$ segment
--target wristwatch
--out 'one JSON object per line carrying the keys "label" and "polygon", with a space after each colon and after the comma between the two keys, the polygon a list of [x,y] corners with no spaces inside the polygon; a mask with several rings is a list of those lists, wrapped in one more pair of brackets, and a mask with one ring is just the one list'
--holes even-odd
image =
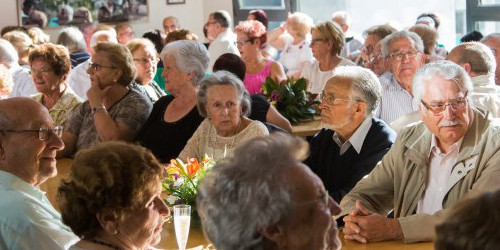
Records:
{"label": "wristwatch", "polygon": [[101,105],[94,107],[91,108],[91,112],[93,116],[96,112],[97,112],[102,109],[106,112],[107,112],[106,108],[102,103]]}

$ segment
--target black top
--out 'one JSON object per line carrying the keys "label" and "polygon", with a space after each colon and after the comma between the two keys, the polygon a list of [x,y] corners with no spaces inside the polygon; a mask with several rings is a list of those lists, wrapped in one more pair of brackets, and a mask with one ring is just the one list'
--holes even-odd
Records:
{"label": "black top", "polygon": [[255,120],[265,123],[266,119],[267,113],[270,107],[270,104],[265,98],[258,94],[253,94],[255,95],[251,95],[251,113],[248,119]]}
{"label": "black top", "polygon": [[169,104],[174,98],[172,95],[162,96],[158,101],[155,102],[151,113],[144,126],[140,130],[136,139],[140,144],[149,149],[150,149],[160,162],[167,163],[172,159],[177,157],[200,124],[204,119],[199,114],[196,106],[185,116],[176,122],[170,123],[164,121],[164,115]]}
{"label": "black top", "polygon": [[390,148],[396,138],[396,133],[386,124],[381,120],[376,118],[372,118],[372,124],[366,136],[359,155],[351,145],[343,155],[339,155],[340,149],[333,139],[334,131],[327,129],[323,129],[317,134],[313,138],[310,143],[310,156],[306,159],[305,164],[309,166],[313,172],[320,177],[329,193],[334,200],[339,203],[342,198],[351,190],[362,177],[370,173],[375,166],[382,158]]}

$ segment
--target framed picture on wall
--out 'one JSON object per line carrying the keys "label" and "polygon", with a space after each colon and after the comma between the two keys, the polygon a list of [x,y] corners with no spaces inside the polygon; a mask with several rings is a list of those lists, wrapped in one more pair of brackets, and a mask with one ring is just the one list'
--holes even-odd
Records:
{"label": "framed picture on wall", "polygon": [[28,27],[37,26],[42,28],[46,28],[64,26],[80,26],[97,22],[100,23],[113,23],[126,22],[147,21],[149,15],[148,0],[68,0],[64,1],[42,0],[17,0],[19,13],[19,24]]}
{"label": "framed picture on wall", "polygon": [[167,4],[185,4],[185,0],[167,0]]}

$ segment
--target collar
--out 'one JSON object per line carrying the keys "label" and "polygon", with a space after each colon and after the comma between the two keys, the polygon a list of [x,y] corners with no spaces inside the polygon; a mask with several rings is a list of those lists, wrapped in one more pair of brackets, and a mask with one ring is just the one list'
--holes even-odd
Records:
{"label": "collar", "polygon": [[363,144],[364,141],[368,132],[372,125],[372,119],[371,117],[367,117],[358,127],[352,135],[346,142],[342,143],[340,139],[340,138],[336,132],[334,132],[333,136],[333,140],[338,144],[341,149],[341,154],[343,154],[348,148],[349,147],[344,147],[344,145],[352,145],[352,146],[356,151],[359,154],[362,148]]}
{"label": "collar", "polygon": [[472,82],[474,87],[483,86],[494,86],[495,84],[495,78],[494,74],[487,74],[485,75],[481,75],[473,77],[471,77]]}
{"label": "collar", "polygon": [[44,192],[28,183],[11,173],[1,170],[0,171],[0,183],[2,187],[8,190],[17,190],[30,195],[39,198],[37,199],[42,199],[45,197]]}
{"label": "collar", "polygon": [[442,152],[440,148],[438,147],[437,143],[437,139],[435,135],[433,133],[431,140],[429,155],[429,158],[431,154],[438,155],[446,155],[454,151],[456,151],[458,152],[462,143],[463,139],[463,137],[458,141],[450,146],[450,147],[447,153]]}

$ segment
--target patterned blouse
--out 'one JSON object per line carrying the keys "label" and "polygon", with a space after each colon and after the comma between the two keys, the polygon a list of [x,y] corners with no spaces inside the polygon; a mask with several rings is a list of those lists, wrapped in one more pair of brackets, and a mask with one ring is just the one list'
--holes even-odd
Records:
{"label": "patterned blouse", "polygon": [[[80,105],[84,101],[70,88],[72,87],[68,86],[67,87],[63,94],[56,104],[49,110],[49,113],[56,125],[60,125],[65,126],[67,119],[69,114]],[[39,93],[31,98],[38,102],[42,103],[43,98],[43,94]]]}

